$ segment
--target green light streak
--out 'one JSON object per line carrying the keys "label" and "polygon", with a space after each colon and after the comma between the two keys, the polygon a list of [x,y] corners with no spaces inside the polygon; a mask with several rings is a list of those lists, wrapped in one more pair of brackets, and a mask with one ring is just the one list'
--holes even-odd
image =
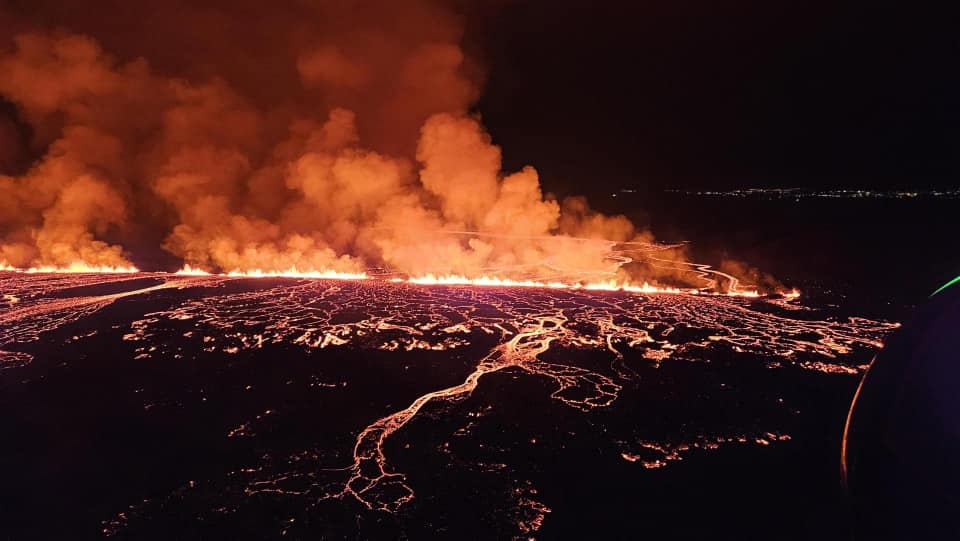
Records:
{"label": "green light streak", "polygon": [[960,275],[951,280],[946,283],[931,294],[930,297],[934,296],[953,285],[960,282]]}

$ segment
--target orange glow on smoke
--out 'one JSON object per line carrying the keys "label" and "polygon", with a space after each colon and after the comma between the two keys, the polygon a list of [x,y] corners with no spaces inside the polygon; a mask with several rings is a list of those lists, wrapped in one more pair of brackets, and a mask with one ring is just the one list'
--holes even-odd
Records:
{"label": "orange glow on smoke", "polygon": [[[16,108],[15,116],[43,138],[47,153],[19,157],[31,166],[18,175],[0,174],[0,269],[34,272],[137,272],[131,261],[147,261],[166,251],[186,264],[177,274],[358,280],[372,278],[427,285],[517,287],[753,297],[784,289],[777,280],[742,262],[726,259],[714,267],[690,261],[686,243],[665,244],[624,216],[598,213],[579,195],[559,199],[545,190],[533,165],[505,171],[500,148],[471,110],[480,94],[479,67],[461,46],[460,18],[433,0],[370,0],[369,9],[354,10],[351,3],[326,3],[321,17],[311,7],[285,18],[266,4],[251,28],[231,22],[238,43],[263,32],[267,20],[279,42],[269,44],[275,64],[245,63],[234,73],[235,55],[208,49],[206,25],[196,28],[195,43],[164,44],[159,59],[111,48],[117,41],[101,35],[67,34],[46,25],[45,16],[0,48],[0,99]],[[182,73],[161,60],[172,54],[181,60]],[[158,20],[191,20],[176,9]],[[183,24],[169,30],[180,37]],[[274,91],[263,94],[265,80]]]}

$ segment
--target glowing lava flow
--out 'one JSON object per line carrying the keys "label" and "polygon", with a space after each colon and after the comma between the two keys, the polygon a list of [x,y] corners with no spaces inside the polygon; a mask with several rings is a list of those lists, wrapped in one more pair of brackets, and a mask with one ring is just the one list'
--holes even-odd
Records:
{"label": "glowing lava flow", "polygon": [[264,270],[260,269],[234,270],[221,274],[212,273],[186,265],[174,274],[184,276],[223,276],[245,278],[293,278],[316,279],[353,280],[362,280],[367,278],[367,274],[363,272],[352,273],[329,270],[316,270],[304,271],[294,267],[284,270]]}
{"label": "glowing lava flow", "polygon": [[[454,402],[471,395],[482,377],[509,369],[548,379],[555,387],[551,397],[577,410],[587,411],[610,405],[633,376],[637,361],[656,366],[668,359],[702,362],[705,355],[723,351],[751,358],[777,358],[779,364],[767,363],[769,369],[789,365],[824,373],[840,373],[841,357],[878,347],[880,337],[897,325],[860,319],[838,322],[795,319],[755,309],[752,300],[720,295],[646,295],[588,294],[587,290],[528,289],[505,287],[425,287],[405,282],[373,281],[338,284],[310,281],[192,301],[165,315],[170,321],[195,322],[191,336],[203,337],[204,349],[232,354],[280,343],[296,344],[309,349],[352,345],[372,349],[434,352],[469,347],[474,341],[492,339],[495,343],[459,384],[421,394],[402,409],[377,419],[360,431],[354,443],[352,463],[345,468],[320,467],[302,470],[308,463],[301,455],[290,459],[292,471],[266,472],[256,469],[245,493],[302,496],[319,500],[350,497],[369,509],[395,512],[415,494],[403,474],[389,468],[383,445],[432,402]],[[596,366],[583,367],[543,357],[550,351],[588,350]],[[135,323],[132,339],[153,343],[157,317]],[[165,354],[184,355],[184,349]],[[340,314],[353,314],[343,321]],[[691,335],[688,329],[703,329]]]}
{"label": "glowing lava flow", "polygon": [[6,265],[0,265],[0,271],[18,272],[31,274],[48,273],[72,274],[83,273],[103,273],[107,274],[128,273],[137,273],[141,271],[133,266],[120,266],[92,265],[82,262],[74,262],[65,266],[43,266],[24,268],[19,268]]}
{"label": "glowing lava flow", "polygon": [[[594,291],[619,291],[646,294],[685,294],[702,295],[707,294],[740,297],[760,297],[760,292],[753,290],[745,291],[733,290],[722,293],[708,291],[704,289],[657,286],[644,282],[638,285],[612,279],[604,281],[578,282],[521,280],[491,276],[483,276],[472,278],[462,275],[427,275],[404,278],[395,277],[387,280],[392,283],[405,283],[425,285],[524,288],[537,288]],[[280,271],[255,269],[243,271],[235,270],[220,274],[210,272],[187,265],[173,274],[184,276],[221,276],[241,278],[288,278],[350,280],[363,280],[371,278],[366,272],[351,273],[330,270],[314,271],[304,271],[294,268]],[[799,292],[795,290],[780,295],[793,299],[799,297]]]}
{"label": "glowing lava flow", "polygon": [[[483,287],[511,287],[596,291],[619,291],[644,294],[673,294],[714,295],[751,298],[760,297],[761,293],[756,290],[741,290],[733,288],[726,292],[711,291],[707,288],[682,288],[651,285],[647,281],[639,285],[613,279],[602,281],[574,282],[554,281],[520,280],[490,276],[471,278],[461,275],[438,275],[428,274],[422,276],[406,278],[391,278],[390,282],[399,283],[403,282],[420,285],[463,285]],[[791,300],[800,297],[800,292],[794,289],[789,291],[775,293]],[[730,277],[734,287],[737,283],[735,278]]]}
{"label": "glowing lava flow", "polygon": [[400,278],[390,279],[394,282],[406,282],[419,285],[462,285],[496,287],[521,287],[576,290],[580,289],[602,291],[626,291],[640,293],[698,293],[697,289],[685,289],[653,286],[645,282],[641,285],[632,285],[625,282],[618,282],[614,280],[582,283],[569,283],[561,281],[546,282],[531,280],[516,280],[505,278],[486,276],[471,278],[461,275],[439,275],[428,274],[423,276],[412,277],[405,280]]}
{"label": "glowing lava flow", "polygon": [[[579,282],[518,280],[493,276],[470,278],[463,275],[427,275],[405,278],[390,278],[389,282],[424,285],[537,288],[595,291],[620,291],[644,294],[666,294],[719,295],[737,297],[761,297],[760,291],[752,290],[732,290],[720,293],[703,288],[686,288],[657,286],[644,282],[638,285],[612,279],[604,281]],[[185,264],[181,269],[172,274],[180,276],[216,276],[240,278],[284,278],[350,280],[365,280],[371,278],[366,272],[345,272],[330,270],[315,270],[305,271],[294,268],[283,270],[265,270],[259,269],[235,270],[224,273],[213,273]],[[81,263],[74,263],[64,267],[45,266],[20,269],[8,266],[0,266],[0,271],[6,271],[30,274],[129,274],[141,272],[136,267],[91,266]],[[791,300],[800,296],[799,292],[795,289],[788,292],[777,292],[782,296]],[[730,277],[734,284],[736,279]]]}
{"label": "glowing lava flow", "polygon": [[[298,349],[308,356],[329,348],[342,348],[345,355],[442,369],[420,374],[389,392],[405,406],[384,410],[376,396],[364,397],[360,420],[335,439],[312,443],[310,430],[302,431],[303,449],[288,455],[251,457],[254,466],[234,471],[228,478],[238,499],[261,502],[263,497],[301,497],[308,507],[320,501],[355,501],[361,509],[395,512],[414,498],[414,482],[394,464],[410,464],[394,447],[414,422],[436,422],[436,417],[463,415],[481,380],[499,373],[490,385],[523,375],[535,377],[529,388],[569,407],[573,414],[590,411],[594,416],[672,362],[723,371],[716,361],[739,363],[754,370],[787,370],[834,378],[858,372],[896,324],[819,312],[782,298],[662,291],[632,290],[616,283],[596,288],[540,282],[518,284],[493,280],[459,283],[441,278],[422,284],[410,279],[337,280],[333,279],[249,280],[243,277],[190,275],[191,268],[180,274],[0,274],[4,308],[0,313],[0,347],[37,341],[41,334],[80,322],[120,298],[178,287],[185,291],[125,306],[124,318],[130,317],[129,310],[142,309],[142,318],[117,331],[119,363],[128,356],[140,363],[161,363],[177,358],[179,363],[220,362],[228,370],[227,356],[250,360],[264,354],[280,371]],[[783,434],[782,427],[772,423],[755,434],[717,430],[709,439],[688,439],[683,433],[671,440],[625,434],[608,443],[618,460],[668,462],[689,448],[707,449],[729,441],[773,441],[762,433]],[[286,412],[269,406],[269,412],[243,423],[224,437],[257,437]],[[347,379],[310,390],[323,396],[346,393]],[[81,324],[69,344],[81,348],[85,337],[100,330]],[[108,285],[113,292],[127,280],[129,291],[91,296],[89,288]],[[29,361],[29,353],[0,352],[14,366]],[[312,375],[324,376],[326,355],[316,355]],[[421,443],[439,443],[453,435],[442,429]],[[470,412],[469,423],[481,423],[482,411]],[[369,373],[352,373],[359,384]]]}
{"label": "glowing lava flow", "polygon": [[[324,497],[352,496],[369,509],[394,512],[415,496],[413,490],[407,485],[403,474],[389,471],[383,449],[384,441],[402,427],[418,413],[424,405],[433,400],[452,400],[472,393],[482,376],[512,367],[531,373],[552,377],[561,385],[554,397],[583,411],[608,405],[616,398],[621,387],[609,378],[575,367],[538,363],[537,357],[549,349],[551,342],[558,339],[567,320],[561,311],[553,315],[539,316],[528,323],[509,340],[497,347],[479,362],[476,368],[461,384],[424,394],[415,400],[406,408],[378,420],[367,427],[358,435],[354,449],[354,463],[348,470],[352,473],[341,491],[328,494]],[[581,382],[576,379],[593,376],[591,383],[592,391],[577,399],[561,397],[562,391]],[[258,492],[255,485],[249,493]]]}
{"label": "glowing lava flow", "polygon": [[[96,280],[98,275],[91,275],[95,280],[73,280],[82,275],[72,276],[58,275],[64,278],[56,281],[44,280],[38,277],[41,288],[24,288],[13,294],[5,294],[12,308],[0,312],[0,348],[13,344],[20,344],[38,340],[41,333],[56,329],[90,315],[111,304],[121,298],[144,294],[163,289],[181,287],[186,283],[175,280],[165,280],[156,285],[113,294],[60,298],[47,298],[42,295],[71,287],[76,287],[100,283],[109,283],[115,280]],[[0,369],[24,365],[32,361],[32,355],[21,352],[0,350]],[[0,284],[4,286],[13,285],[4,279]]]}

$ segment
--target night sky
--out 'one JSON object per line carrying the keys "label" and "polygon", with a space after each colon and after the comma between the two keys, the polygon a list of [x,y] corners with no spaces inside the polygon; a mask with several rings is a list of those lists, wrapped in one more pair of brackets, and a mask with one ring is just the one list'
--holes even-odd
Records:
{"label": "night sky", "polygon": [[593,3],[564,0],[509,2],[488,17],[472,17],[470,30],[485,56],[489,76],[478,109],[512,168],[530,162],[540,170],[545,186],[560,193],[605,190],[622,186],[700,188],[763,186],[910,188],[955,186],[958,170],[960,78],[957,71],[958,43],[955,20],[944,7],[905,2],[755,1],[719,2],[703,0]]}

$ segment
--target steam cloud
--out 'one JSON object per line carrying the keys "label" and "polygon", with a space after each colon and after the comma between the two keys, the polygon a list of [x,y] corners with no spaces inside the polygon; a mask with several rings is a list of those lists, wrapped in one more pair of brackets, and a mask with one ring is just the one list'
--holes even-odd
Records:
{"label": "steam cloud", "polygon": [[560,202],[543,194],[535,168],[501,172],[501,153],[469,108],[479,94],[483,73],[461,48],[462,22],[443,4],[427,0],[404,1],[293,2],[283,11],[261,2],[205,3],[204,8],[185,2],[146,3],[136,10],[121,2],[100,1],[73,8],[42,0],[0,9],[0,29],[13,38],[0,46],[0,96],[15,107],[0,110],[0,173],[9,172],[27,156],[28,169],[0,178],[0,266],[130,265],[131,247],[150,237],[191,266],[214,271],[287,269],[357,271],[376,266],[414,275],[439,274],[535,276],[616,271],[619,263],[607,258],[609,245],[583,239],[651,240],[624,218],[595,214],[580,197]]}

